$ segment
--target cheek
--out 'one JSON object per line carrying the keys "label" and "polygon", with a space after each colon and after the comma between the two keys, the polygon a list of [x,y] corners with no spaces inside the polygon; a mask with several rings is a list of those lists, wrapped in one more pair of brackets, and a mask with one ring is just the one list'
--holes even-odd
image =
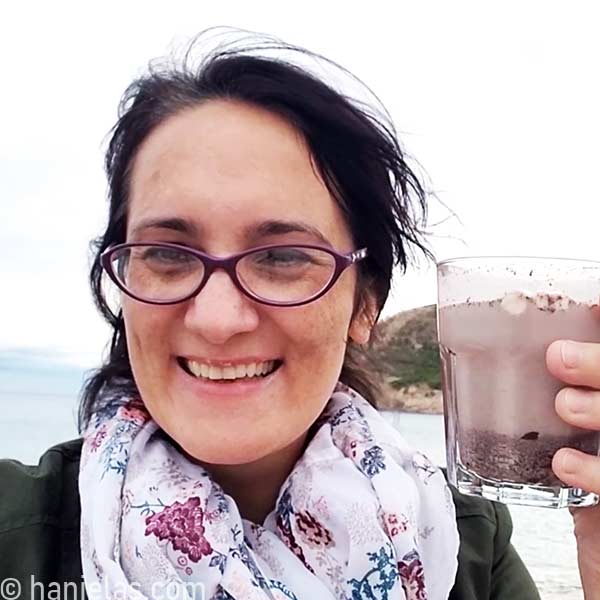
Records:
{"label": "cheek", "polygon": [[310,371],[311,376],[326,372],[332,369],[336,370],[335,377],[339,374],[345,351],[352,308],[352,301],[348,299],[348,294],[329,294],[320,301],[299,308],[287,330],[294,333],[289,336],[289,352],[295,359],[296,365]]}
{"label": "cheek", "polygon": [[[168,348],[165,335],[174,319],[172,307],[157,307],[145,305],[129,300],[123,302],[123,314],[125,325],[127,344],[130,360],[137,382],[137,373],[141,374],[144,369],[168,356]],[[138,381],[138,386],[144,382]]]}

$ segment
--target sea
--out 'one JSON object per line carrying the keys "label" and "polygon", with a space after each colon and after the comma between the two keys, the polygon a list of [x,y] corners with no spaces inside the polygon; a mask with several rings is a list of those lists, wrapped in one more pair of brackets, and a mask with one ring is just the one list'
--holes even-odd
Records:
{"label": "sea", "polygon": [[[37,464],[39,456],[49,447],[57,443],[78,437],[76,424],[77,400],[85,375],[85,370],[50,355],[21,350],[0,351],[0,458],[8,458],[32,465]],[[577,566],[577,557],[572,521],[568,510],[511,506],[510,510],[514,524],[513,543],[536,582],[543,600],[583,600]],[[420,449],[438,465],[445,465],[443,417],[436,415],[425,415],[385,411],[385,416],[405,437],[414,447]]]}

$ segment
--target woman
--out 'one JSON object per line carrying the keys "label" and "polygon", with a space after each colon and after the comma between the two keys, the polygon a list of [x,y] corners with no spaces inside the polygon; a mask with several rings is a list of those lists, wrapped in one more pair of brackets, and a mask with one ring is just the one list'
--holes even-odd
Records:
{"label": "woman", "polygon": [[[211,54],[197,71],[185,66],[154,70],[127,89],[106,155],[110,203],[108,225],[97,245],[90,278],[97,305],[114,330],[109,358],[88,382],[79,413],[84,439],[51,449],[35,470],[6,462],[1,467],[0,575],[17,579],[27,593],[57,585],[80,596],[82,575],[88,597],[167,598],[538,598],[532,582],[510,543],[510,519],[503,506],[449,492],[441,472],[405,443],[372,407],[378,393],[360,364],[357,349],[366,344],[389,291],[393,265],[406,266],[410,249],[423,248],[416,209],[425,207],[424,191],[406,164],[391,127],[299,67],[240,48],[227,47]],[[598,598],[599,543],[594,539],[598,508],[576,512],[581,571],[588,598]],[[570,385],[595,387],[598,347],[580,345],[579,366],[562,366],[558,344],[548,350],[549,367]],[[599,491],[594,458],[585,457],[584,468],[567,473],[559,455],[554,469],[566,482]],[[122,290],[119,311],[112,313],[104,296],[103,272]],[[565,411],[561,395],[556,404],[565,419],[600,429],[600,419]],[[575,397],[595,400],[592,391]]]}

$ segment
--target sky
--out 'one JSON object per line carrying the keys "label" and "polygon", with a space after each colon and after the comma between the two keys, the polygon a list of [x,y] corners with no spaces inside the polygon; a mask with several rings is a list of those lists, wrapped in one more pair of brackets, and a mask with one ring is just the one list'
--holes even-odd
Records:
{"label": "sky", "polygon": [[[107,206],[102,161],[107,132],[115,121],[118,101],[127,84],[143,71],[150,59],[163,56],[206,27],[225,25],[271,34],[327,56],[350,70],[374,90],[392,116],[404,148],[419,166],[440,202],[432,201],[430,243],[438,259],[466,255],[515,255],[560,256],[600,260],[598,225],[600,221],[599,149],[600,137],[600,37],[598,33],[600,9],[595,1],[435,1],[353,2],[304,0],[294,3],[228,0],[217,2],[147,1],[55,2],[13,2],[3,8],[0,26],[1,95],[0,102],[0,350],[41,352],[87,366],[98,363],[109,333],[96,312],[87,287],[88,243],[102,231]],[[435,302],[435,267],[422,262],[397,279],[384,315]]]}

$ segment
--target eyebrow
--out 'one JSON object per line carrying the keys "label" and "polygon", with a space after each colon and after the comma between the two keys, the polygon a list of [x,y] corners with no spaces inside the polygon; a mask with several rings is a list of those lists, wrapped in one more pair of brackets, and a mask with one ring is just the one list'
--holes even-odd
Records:
{"label": "eyebrow", "polygon": [[144,219],[133,228],[132,235],[138,234],[147,229],[157,228],[160,229],[165,229],[191,235],[196,235],[198,232],[197,227],[189,221],[185,219],[173,217],[174,218],[156,218]]}
{"label": "eyebrow", "polygon": [[[248,238],[259,238],[273,236],[284,235],[292,233],[304,233],[312,236],[319,240],[324,245],[331,246],[331,243],[319,229],[312,225],[298,221],[269,220],[260,223],[258,226],[252,225],[245,228],[245,233]],[[200,232],[198,227],[188,220],[176,217],[171,217],[167,218],[154,218],[144,219],[132,229],[132,235],[140,234],[144,230],[156,228],[157,229],[165,229],[193,236],[198,236]]]}
{"label": "eyebrow", "polygon": [[331,243],[318,228],[303,222],[295,221],[273,220],[269,220],[261,223],[257,226],[247,227],[247,233],[254,237],[264,237],[282,235],[293,233],[303,233],[308,234],[316,238],[322,243],[331,247]]}

